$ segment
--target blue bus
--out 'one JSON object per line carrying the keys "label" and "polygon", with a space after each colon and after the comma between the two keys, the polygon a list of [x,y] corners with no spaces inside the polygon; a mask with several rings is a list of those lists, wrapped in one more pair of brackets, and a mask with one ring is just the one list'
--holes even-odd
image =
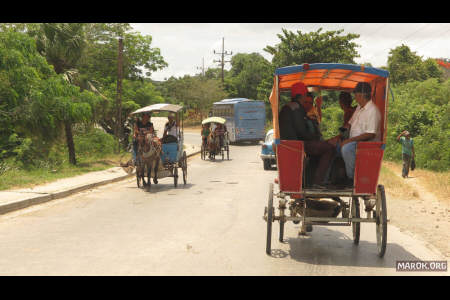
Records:
{"label": "blue bus", "polygon": [[266,114],[265,109],[265,105],[263,101],[251,100],[244,98],[235,98],[231,99],[226,99],[213,103],[213,116],[221,117],[227,120],[225,124],[229,133],[229,138],[230,142],[252,141],[256,142],[265,139],[265,118]]}

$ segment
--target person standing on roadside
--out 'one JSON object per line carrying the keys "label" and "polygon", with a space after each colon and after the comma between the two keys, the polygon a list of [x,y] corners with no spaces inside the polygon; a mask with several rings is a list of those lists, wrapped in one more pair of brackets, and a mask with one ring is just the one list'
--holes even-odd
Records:
{"label": "person standing on roadside", "polygon": [[410,133],[409,132],[405,130],[397,137],[397,141],[401,143],[402,147],[402,155],[403,163],[402,176],[403,178],[407,178],[409,173],[409,171],[412,159],[414,159],[415,155],[413,139],[410,137]]}

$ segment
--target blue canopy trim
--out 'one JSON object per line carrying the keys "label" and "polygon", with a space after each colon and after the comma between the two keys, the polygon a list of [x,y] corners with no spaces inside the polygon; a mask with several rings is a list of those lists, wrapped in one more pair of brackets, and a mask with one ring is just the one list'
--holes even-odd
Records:
{"label": "blue canopy trim", "polygon": [[309,64],[309,70],[303,70],[303,65],[291,66],[279,68],[275,69],[275,75],[280,75],[293,74],[310,70],[331,69],[340,69],[366,73],[375,75],[387,78],[389,76],[389,72],[386,70],[370,67],[364,66],[364,70],[361,70],[361,65],[346,64],[330,63],[315,63],[313,64]]}

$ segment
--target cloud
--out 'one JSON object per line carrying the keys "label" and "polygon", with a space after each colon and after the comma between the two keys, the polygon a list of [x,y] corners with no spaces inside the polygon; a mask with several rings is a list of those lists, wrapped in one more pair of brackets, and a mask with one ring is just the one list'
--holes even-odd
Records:
{"label": "cloud", "polygon": [[[151,75],[154,80],[162,80],[171,76],[182,76],[186,74],[194,75],[201,71],[196,68],[201,66],[203,56],[205,61],[205,67],[218,67],[214,60],[220,59],[219,55],[214,55],[212,51],[221,52],[222,48],[222,37],[225,37],[225,51],[249,53],[258,52],[270,61],[271,55],[262,50],[268,45],[274,45],[280,42],[276,34],[282,33],[282,28],[295,32],[299,29],[303,32],[315,31],[321,27],[323,31],[344,29],[343,34],[352,33],[361,34],[356,42],[362,46],[357,49],[361,57],[355,60],[359,63],[369,62],[378,67],[386,65],[389,50],[402,44],[406,44],[419,55],[426,57],[447,57],[450,52],[450,24],[446,23],[385,23],[296,23],[157,23],[137,23],[131,25],[136,31],[153,36],[152,46],[160,48],[164,58],[170,66]],[[225,69],[229,69],[228,63]],[[229,60],[230,56],[225,59]]]}

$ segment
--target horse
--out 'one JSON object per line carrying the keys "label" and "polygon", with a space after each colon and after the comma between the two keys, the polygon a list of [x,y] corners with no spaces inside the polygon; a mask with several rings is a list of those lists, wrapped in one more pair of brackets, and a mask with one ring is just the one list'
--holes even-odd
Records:
{"label": "horse", "polygon": [[[143,131],[139,133],[137,138],[138,142],[137,160],[136,173],[138,180],[138,182],[141,177],[144,186],[148,186],[149,190],[151,185],[150,181],[152,166],[154,171],[154,176],[153,180],[156,185],[158,182],[157,175],[162,147],[161,143],[159,139],[155,134],[148,131]],[[147,177],[147,184],[145,181],[145,170]]]}
{"label": "horse", "polygon": [[208,137],[207,139],[208,149],[210,154],[210,158],[214,158],[215,155],[219,153],[220,149],[220,142],[219,137],[214,134],[214,132],[211,132]]}

